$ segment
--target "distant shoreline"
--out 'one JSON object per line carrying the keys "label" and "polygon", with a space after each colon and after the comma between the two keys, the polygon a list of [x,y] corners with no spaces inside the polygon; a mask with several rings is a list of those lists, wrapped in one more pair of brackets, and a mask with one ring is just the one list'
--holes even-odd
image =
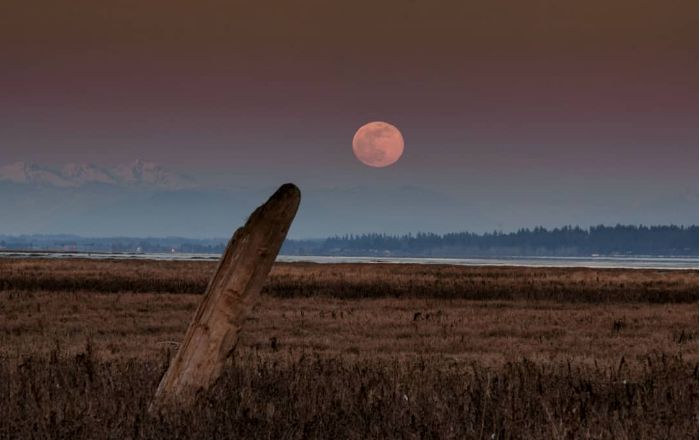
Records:
{"label": "distant shoreline", "polygon": [[[288,263],[348,264],[412,264],[470,266],[556,267],[567,267],[590,268],[676,270],[697,270],[699,266],[698,257],[678,256],[602,256],[578,257],[530,256],[449,258],[431,257],[379,257],[357,256],[313,256],[281,255],[277,257],[277,262]],[[147,260],[176,261],[217,261],[221,254],[205,253],[184,253],[180,252],[164,253],[95,252],[45,250],[0,250],[0,258],[30,259],[34,258],[63,259]]]}

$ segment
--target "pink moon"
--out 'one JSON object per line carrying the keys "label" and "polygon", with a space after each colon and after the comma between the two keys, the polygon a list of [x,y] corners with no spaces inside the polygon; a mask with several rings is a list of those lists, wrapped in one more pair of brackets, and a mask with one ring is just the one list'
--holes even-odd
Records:
{"label": "pink moon", "polygon": [[358,160],[366,165],[379,168],[386,167],[395,163],[402,156],[404,149],[404,140],[399,130],[394,126],[388,123],[379,121],[375,121],[366,124],[359,128],[355,134],[352,141],[353,151]]}

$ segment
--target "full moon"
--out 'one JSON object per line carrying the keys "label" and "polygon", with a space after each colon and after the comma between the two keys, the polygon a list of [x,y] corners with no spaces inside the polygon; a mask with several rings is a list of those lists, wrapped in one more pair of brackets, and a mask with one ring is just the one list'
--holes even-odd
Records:
{"label": "full moon", "polygon": [[355,134],[352,141],[353,151],[358,160],[368,166],[381,168],[391,165],[397,161],[403,153],[404,147],[404,140],[399,130],[394,126],[385,122],[375,121],[366,124],[359,128]]}

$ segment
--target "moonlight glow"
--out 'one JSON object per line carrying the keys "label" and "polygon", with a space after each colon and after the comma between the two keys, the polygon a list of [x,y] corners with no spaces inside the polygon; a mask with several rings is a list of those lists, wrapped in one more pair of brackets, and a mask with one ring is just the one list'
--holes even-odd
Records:
{"label": "moonlight glow", "polygon": [[355,134],[353,140],[353,151],[358,160],[369,166],[376,167],[385,167],[391,165],[397,161],[403,153],[404,147],[404,140],[399,130],[394,126],[385,122],[375,121],[366,124],[359,128]]}

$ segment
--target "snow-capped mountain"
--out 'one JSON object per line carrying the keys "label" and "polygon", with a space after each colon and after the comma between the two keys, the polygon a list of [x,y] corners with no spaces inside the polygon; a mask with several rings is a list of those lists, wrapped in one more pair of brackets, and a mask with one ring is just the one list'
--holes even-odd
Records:
{"label": "snow-capped mountain", "polygon": [[111,184],[119,184],[118,180],[113,177],[108,171],[91,164],[82,164],[70,163],[63,166],[61,171],[62,176],[77,184],[78,185],[93,182]]}
{"label": "snow-capped mountain", "polygon": [[191,178],[163,167],[154,163],[137,160],[131,163],[110,167],[102,167],[92,164],[85,164],[69,163],[57,168],[42,165],[34,163],[18,162],[6,165],[0,167],[0,182],[4,181],[23,184],[60,187],[78,187],[89,184],[103,184],[132,187],[165,189],[169,190],[195,187],[195,183]]}
{"label": "snow-capped mountain", "polygon": [[66,178],[59,172],[47,168],[34,163],[17,162],[0,167],[0,181],[8,181],[16,183],[31,184],[40,184],[61,187],[65,187],[76,186],[70,179]]}
{"label": "snow-capped mountain", "polygon": [[193,182],[185,176],[178,174],[166,169],[159,165],[152,162],[145,162],[137,160],[132,163],[116,167],[111,170],[111,175],[119,181],[125,184],[132,185],[140,185],[153,186],[161,188],[178,189],[185,187],[191,186]]}

